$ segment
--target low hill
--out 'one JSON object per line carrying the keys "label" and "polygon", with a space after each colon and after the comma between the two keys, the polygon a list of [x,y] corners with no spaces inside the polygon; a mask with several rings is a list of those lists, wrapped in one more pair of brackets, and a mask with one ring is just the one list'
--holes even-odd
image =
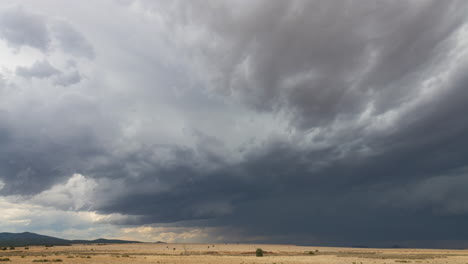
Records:
{"label": "low hill", "polygon": [[20,233],[8,233],[0,233],[0,247],[16,247],[25,246],[40,245],[47,246],[60,245],[83,244],[103,244],[142,243],[138,241],[117,240],[113,239],[104,239],[102,238],[94,240],[70,240],[52,237],[28,232]]}

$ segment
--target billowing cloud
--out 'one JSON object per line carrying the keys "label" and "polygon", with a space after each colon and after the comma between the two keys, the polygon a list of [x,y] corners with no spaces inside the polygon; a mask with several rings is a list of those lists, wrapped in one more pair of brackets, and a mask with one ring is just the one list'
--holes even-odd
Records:
{"label": "billowing cloud", "polygon": [[[466,70],[468,65],[467,4],[462,1],[280,1],[206,1],[195,4],[189,1],[142,1],[94,2],[92,8],[77,2],[68,2],[65,9],[57,2],[23,0],[24,6],[1,8],[0,35],[6,46],[35,48],[39,53],[27,49],[1,50],[9,59],[0,69],[0,178],[5,210],[14,210],[15,205],[45,208],[59,218],[62,224],[48,227],[28,214],[10,219],[0,226],[17,230],[24,227],[19,221],[29,221],[34,230],[44,230],[51,234],[69,234],[99,229],[104,236],[187,242],[234,241],[345,245],[364,244],[382,246],[408,241],[408,245],[446,245],[444,241],[466,241],[468,233],[459,228],[468,214],[465,193],[468,120],[463,116],[468,98]],[[78,214],[88,218],[77,224],[69,218]],[[30,26],[33,20],[41,29]],[[8,33],[13,27],[21,30]]]}
{"label": "billowing cloud", "polygon": [[[432,70],[432,59],[436,59],[438,54],[443,54],[450,42],[450,36],[463,23],[464,9],[459,9],[456,1],[443,4],[436,1],[426,1],[415,3],[399,3],[364,1],[358,4],[351,1],[317,2],[296,1],[292,3],[259,1],[250,2],[242,1],[236,4],[208,1],[201,4],[188,4],[182,1],[167,6],[149,1],[133,1],[133,8],[157,22],[162,20],[172,26],[173,41],[187,50],[188,59],[195,73],[200,73],[211,88],[236,98],[256,109],[268,111],[285,111],[290,113],[295,124],[303,128],[310,128],[339,119],[356,119],[371,106],[372,113],[379,114],[397,108],[405,101],[411,101],[421,88],[416,82],[424,81],[406,73],[409,68],[418,73]],[[168,8],[168,15],[157,12],[161,8]]]}
{"label": "billowing cloud", "polygon": [[55,208],[60,208],[64,210],[79,210],[91,206],[93,192],[97,184],[94,180],[85,178],[84,176],[79,174],[74,174],[64,185],[55,185],[50,189],[43,192],[39,194],[34,197],[33,202],[38,203],[44,205],[51,206]]}

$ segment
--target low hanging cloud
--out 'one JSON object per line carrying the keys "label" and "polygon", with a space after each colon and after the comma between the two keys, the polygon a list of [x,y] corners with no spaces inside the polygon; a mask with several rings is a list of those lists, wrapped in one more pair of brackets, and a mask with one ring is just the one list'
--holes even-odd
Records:
{"label": "low hanging cloud", "polygon": [[[419,241],[420,245],[437,245],[437,241],[467,240],[468,233],[458,228],[466,218],[466,197],[460,187],[466,183],[466,158],[468,122],[463,114],[468,98],[466,73],[468,58],[466,3],[462,1],[419,1],[405,2],[383,1],[205,1],[201,3],[146,1],[96,2],[85,18],[81,4],[75,1],[57,17],[56,6],[48,1],[41,3],[25,1],[33,7],[0,7],[0,37],[11,47],[29,46],[41,52],[33,56],[26,50],[7,50],[13,59],[0,70],[0,175],[2,199],[14,199],[19,204],[56,210],[58,214],[91,216],[77,225],[66,216],[60,226],[41,225],[34,230],[46,230],[50,234],[86,232],[99,227],[108,236],[180,242],[237,241],[339,245],[365,244],[387,246],[404,241]],[[31,215],[8,220],[8,228],[23,228],[19,220],[31,221]],[[113,17],[118,26],[103,18],[103,13]],[[11,213],[14,201],[2,206]]]}
{"label": "low hanging cloud", "polygon": [[[292,3],[260,1],[249,3],[242,1],[236,4],[208,1],[200,5],[188,4],[182,1],[175,4],[154,4],[150,1],[134,1],[141,4],[141,13],[155,19],[167,19],[163,22],[175,21],[171,26],[175,36],[173,41],[190,51],[189,60],[198,73],[204,74],[211,88],[236,98],[256,109],[268,111],[285,111],[290,114],[294,125],[307,129],[328,124],[336,120],[357,118],[372,105],[371,114],[381,114],[396,108],[416,96],[424,79],[418,79],[417,74],[429,74],[434,66],[433,61],[450,49],[451,37],[464,22],[464,12],[459,1],[444,3],[429,1],[407,3],[364,1],[357,3],[346,1],[327,2],[323,1],[312,2],[298,1]],[[168,8],[168,14],[160,15],[157,8]],[[213,12],[220,15],[208,15]],[[231,12],[233,7],[238,12]]]}

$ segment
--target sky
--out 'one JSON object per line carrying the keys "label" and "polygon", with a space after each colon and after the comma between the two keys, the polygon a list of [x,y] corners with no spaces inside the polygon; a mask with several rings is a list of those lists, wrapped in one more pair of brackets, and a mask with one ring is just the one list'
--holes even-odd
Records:
{"label": "sky", "polygon": [[118,238],[146,241],[229,243],[286,243],[306,245],[353,246],[468,247],[468,117],[468,2],[447,0],[396,1],[386,0],[220,0],[174,1],[128,0],[65,1],[61,0],[0,1],[0,232],[33,232],[71,239]]}

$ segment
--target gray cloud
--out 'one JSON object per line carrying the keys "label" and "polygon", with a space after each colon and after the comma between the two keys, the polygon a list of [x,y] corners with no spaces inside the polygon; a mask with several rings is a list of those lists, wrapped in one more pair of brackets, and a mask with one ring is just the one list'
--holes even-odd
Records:
{"label": "gray cloud", "polygon": [[20,66],[16,68],[16,74],[25,78],[47,78],[61,73],[58,69],[51,65],[48,61],[44,60],[45,61],[37,61],[29,67],[24,67]]}
{"label": "gray cloud", "polygon": [[85,37],[71,25],[68,22],[60,21],[53,24],[52,27],[52,32],[60,43],[62,49],[66,52],[76,56],[80,56],[85,57],[92,60],[95,56],[94,50],[91,44],[89,44]]}
{"label": "gray cloud", "polygon": [[6,85],[5,81],[2,75],[0,75],[0,93],[2,88],[3,89]]}
{"label": "gray cloud", "polygon": [[[50,29],[66,55],[77,59],[59,74],[45,60],[27,68],[17,68],[17,75],[44,78],[54,75],[50,84],[25,84],[14,77],[7,77],[25,93],[5,92],[0,100],[0,175],[3,195],[20,195],[31,202],[67,210],[95,211],[104,215],[119,214],[106,222],[116,225],[156,225],[211,228],[229,234],[229,227],[241,236],[258,237],[252,241],[287,243],[321,243],[331,245],[364,244],[386,246],[403,241],[418,241],[419,245],[438,245],[434,241],[467,240],[468,233],[459,228],[467,219],[466,196],[461,188],[466,182],[466,158],[468,122],[464,116],[468,94],[466,89],[467,45],[463,40],[467,5],[459,1],[380,2],[370,1],[208,1],[195,5],[187,1],[170,2],[136,1],[129,8],[128,1],[115,6],[97,6],[85,21],[67,13],[70,22],[57,22]],[[106,7],[123,25],[112,31],[103,30],[109,27],[99,14]],[[85,31],[81,34],[71,27],[72,23]],[[61,58],[53,57],[65,65],[70,58]],[[83,35],[93,36],[92,47]],[[76,203],[61,196],[79,197]],[[79,56],[96,60],[79,61]]]}
{"label": "gray cloud", "polygon": [[41,61],[37,61],[28,67],[20,66],[17,67],[15,73],[17,75],[27,79],[33,78],[37,78],[42,79],[54,77],[53,84],[60,86],[68,86],[79,83],[82,79],[82,75],[76,70],[74,70],[67,72],[63,72],[52,65],[46,60]]}
{"label": "gray cloud", "polygon": [[0,11],[0,34],[1,38],[7,41],[9,45],[16,47],[20,47],[24,45],[39,49],[45,51],[49,48],[50,40],[45,17],[37,14],[25,11],[25,9],[21,7],[14,7],[6,9]]}
{"label": "gray cloud", "polygon": [[[250,10],[243,1],[235,7],[240,12],[231,12],[232,4],[207,2],[202,5],[192,5],[181,2],[177,9],[184,10],[170,17],[188,28],[187,35],[193,22],[207,32],[205,37],[218,45],[195,42],[188,42],[187,48],[200,49],[204,52],[195,53],[196,67],[205,66],[213,89],[228,93],[256,109],[267,111],[291,111],[293,124],[303,128],[317,127],[341,119],[357,118],[371,102],[377,113],[388,111],[411,99],[419,88],[414,83],[417,74],[428,70],[436,59],[447,49],[448,39],[464,19],[464,9],[457,8],[461,3],[454,1],[443,4],[437,1],[428,1],[413,3],[362,1],[358,4],[351,1],[321,1],[285,3],[280,1],[255,1]],[[187,42],[184,35],[175,41]],[[407,73],[410,68],[413,75]]]}
{"label": "gray cloud", "polygon": [[61,74],[63,75],[58,76],[58,78],[53,82],[57,85],[66,86],[72,85],[78,83],[82,80],[82,77],[78,71],[72,71],[72,72]]}

